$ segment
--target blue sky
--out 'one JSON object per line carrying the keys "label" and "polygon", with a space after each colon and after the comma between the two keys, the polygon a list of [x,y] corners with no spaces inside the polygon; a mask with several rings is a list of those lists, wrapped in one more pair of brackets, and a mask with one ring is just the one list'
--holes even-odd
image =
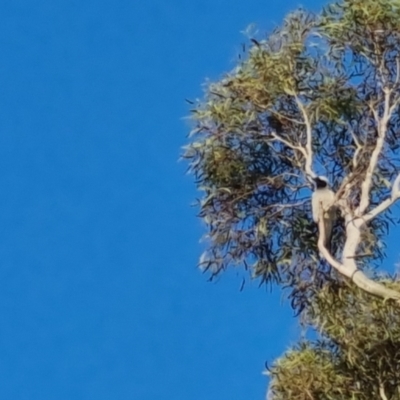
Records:
{"label": "blue sky", "polygon": [[[279,290],[270,294],[253,283],[240,292],[241,276],[233,270],[212,284],[195,267],[202,248],[198,241],[204,230],[190,205],[197,195],[191,177],[185,176],[186,164],[177,162],[189,126],[183,119],[190,109],[183,99],[201,96],[201,85],[206,78],[216,79],[232,67],[243,39],[241,32],[253,21],[263,28],[272,28],[299,3],[290,0],[282,2],[213,0],[127,1],[18,1],[4,0],[0,5],[0,209],[0,398],[17,400],[144,399],[238,400],[264,398],[266,381],[261,374],[265,361],[280,355],[300,334],[288,307],[281,307]],[[323,2],[303,1],[304,7],[317,10]]]}

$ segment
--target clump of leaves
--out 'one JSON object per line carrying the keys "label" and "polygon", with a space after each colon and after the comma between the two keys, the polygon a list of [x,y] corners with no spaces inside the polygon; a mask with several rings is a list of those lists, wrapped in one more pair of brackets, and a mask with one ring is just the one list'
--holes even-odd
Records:
{"label": "clump of leaves", "polygon": [[[268,372],[271,378],[269,400],[346,399],[368,400],[372,398],[381,399],[400,399],[399,383],[400,379],[400,311],[397,305],[389,301],[383,303],[379,298],[372,298],[360,289],[342,282],[330,283],[315,294],[313,305],[308,309],[305,322],[313,326],[318,333],[320,340],[305,342],[292,349],[274,363]],[[400,283],[384,282],[394,289],[400,290]]]}

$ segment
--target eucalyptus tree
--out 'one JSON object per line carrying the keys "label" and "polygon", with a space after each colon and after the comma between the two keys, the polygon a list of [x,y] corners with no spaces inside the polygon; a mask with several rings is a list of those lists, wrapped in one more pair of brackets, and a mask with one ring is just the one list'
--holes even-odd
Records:
{"label": "eucalyptus tree", "polygon": [[[399,317],[400,287],[393,279],[379,278],[377,271],[385,271],[385,237],[398,223],[391,212],[400,195],[400,2],[392,0],[344,0],[328,5],[318,15],[301,9],[288,15],[282,25],[264,37],[251,38],[236,67],[216,81],[206,84],[204,98],[195,102],[192,112],[193,128],[184,156],[188,159],[198,187],[202,192],[199,215],[207,225],[206,250],[200,258],[200,267],[214,277],[228,268],[243,268],[262,283],[278,283],[287,289],[293,308],[302,315],[304,321],[322,333],[321,341],[303,343],[277,361],[271,369],[271,399],[336,399],[399,398],[397,387],[399,356],[396,347],[400,347]],[[321,175],[328,176],[335,193],[334,208],[336,215],[333,231],[333,245],[327,248],[323,223],[314,224],[310,201],[313,179]]]}

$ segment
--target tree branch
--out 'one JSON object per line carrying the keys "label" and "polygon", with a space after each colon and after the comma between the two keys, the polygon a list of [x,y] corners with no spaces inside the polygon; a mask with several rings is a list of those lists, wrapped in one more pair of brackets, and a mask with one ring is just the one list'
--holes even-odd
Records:
{"label": "tree branch", "polygon": [[392,190],[391,195],[392,199],[395,198],[397,199],[400,198],[400,172],[399,174],[395,180],[392,186]]}
{"label": "tree branch", "polygon": [[356,250],[360,239],[360,231],[361,223],[358,224],[350,222],[351,227],[346,230],[348,234],[343,254],[344,256],[342,264],[333,257],[325,246],[325,229],[323,217],[323,211],[321,207],[318,225],[319,231],[318,247],[321,254],[331,266],[344,276],[350,279],[361,289],[373,295],[386,299],[395,299],[400,305],[400,293],[386,287],[380,283],[374,281],[369,278],[360,270],[359,270],[355,261]]}
{"label": "tree branch", "polygon": [[396,78],[394,84],[394,86],[392,87],[396,88],[399,83],[400,77],[400,63],[398,55],[396,58]]}
{"label": "tree branch", "polygon": [[367,213],[362,217],[361,217],[363,221],[367,222],[371,220],[384,211],[392,205],[397,199],[389,198],[385,200],[372,210]]}
{"label": "tree branch", "polygon": [[397,201],[400,197],[400,187],[399,189],[400,181],[400,173],[395,180],[392,186],[392,192],[391,197],[385,200],[372,210],[365,214],[362,218],[365,222],[368,222],[387,209]]}
{"label": "tree branch", "polygon": [[379,392],[381,399],[382,400],[388,400],[388,399],[386,395],[383,383],[380,383],[379,386]]}
{"label": "tree branch", "polygon": [[306,134],[307,140],[305,149],[305,168],[306,174],[312,177],[315,177],[315,174],[312,169],[313,156],[312,145],[312,129],[310,120],[306,110],[303,104],[295,94],[296,103],[302,114],[306,128]]}
{"label": "tree branch", "polygon": [[358,164],[358,156],[363,147],[352,128],[350,126],[349,130],[351,134],[353,139],[356,146],[356,149],[354,153],[352,162],[353,164],[353,166],[354,170],[357,166]]}
{"label": "tree branch", "polygon": [[318,248],[321,254],[331,266],[337,270],[343,275],[351,278],[354,271],[350,271],[342,264],[333,257],[328,250],[325,245],[326,240],[326,236],[324,220],[324,211],[321,203],[320,209],[320,213],[318,223],[319,234],[318,243]]}
{"label": "tree branch", "polygon": [[306,159],[307,155],[305,148],[301,146],[297,146],[282,138],[275,133],[277,132],[272,132],[271,134],[273,138],[280,142],[284,144],[288,147],[294,150],[297,150],[301,152]]}
{"label": "tree branch", "polygon": [[369,198],[372,182],[373,175],[375,171],[378,160],[384,145],[387,129],[387,125],[394,110],[397,105],[398,101],[396,101],[390,106],[391,89],[384,88],[384,109],[382,118],[380,118],[376,110],[371,106],[371,110],[377,125],[378,135],[375,147],[372,153],[370,161],[365,178],[361,186],[361,194],[360,205],[356,211],[356,215],[361,216],[369,206],[370,202]]}

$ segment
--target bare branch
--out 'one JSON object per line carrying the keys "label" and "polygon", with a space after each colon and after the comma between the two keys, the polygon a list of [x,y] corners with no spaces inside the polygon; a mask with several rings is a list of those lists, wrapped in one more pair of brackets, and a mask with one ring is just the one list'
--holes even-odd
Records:
{"label": "bare branch", "polygon": [[365,214],[362,218],[365,222],[368,222],[387,209],[397,201],[400,197],[400,187],[399,189],[400,181],[400,173],[395,180],[392,187],[392,192],[391,197],[385,200],[372,210]]}
{"label": "bare branch", "polygon": [[353,163],[353,167],[356,168],[358,164],[358,156],[363,147],[356,135],[351,127],[350,126],[349,130],[351,134],[353,139],[356,146],[356,150],[354,153],[352,163]]}
{"label": "bare branch", "polygon": [[382,400],[388,400],[388,399],[386,395],[383,383],[380,383],[379,388],[379,392],[381,399]]}
{"label": "bare branch", "polygon": [[295,94],[296,103],[302,114],[306,128],[306,132],[307,140],[305,151],[305,170],[308,175],[315,178],[315,174],[312,169],[313,156],[312,145],[312,129],[310,120],[306,110],[303,104]]}
{"label": "bare branch", "polygon": [[360,239],[360,231],[361,223],[352,225],[356,229],[348,229],[348,234],[345,247],[343,254],[352,253],[344,257],[344,261],[342,264],[333,257],[325,246],[325,229],[323,217],[323,211],[321,206],[318,226],[319,230],[318,248],[319,248],[321,254],[331,266],[344,276],[350,279],[361,289],[373,295],[386,299],[393,299],[400,303],[400,293],[394,290],[388,288],[381,284],[370,279],[360,270],[359,270],[355,261],[356,256],[355,253],[357,247]]}
{"label": "bare branch", "polygon": [[304,125],[304,122],[298,120],[293,118],[288,117],[287,115],[280,113],[276,111],[271,111],[272,113],[280,118],[298,125]]}
{"label": "bare branch", "polygon": [[384,201],[372,210],[367,213],[362,217],[361,218],[366,222],[370,221],[371,220],[384,211],[390,207],[397,199],[389,198]]}
{"label": "bare branch", "polygon": [[295,203],[281,204],[273,204],[265,207],[261,207],[261,209],[266,210],[276,208],[280,209],[277,211],[280,211],[287,208],[293,208],[304,205],[305,203],[309,202],[309,200],[308,198],[301,201]]}
{"label": "bare branch", "polygon": [[394,198],[398,199],[400,196],[400,173],[395,180],[392,186],[392,188],[391,197]]}
{"label": "bare branch", "polygon": [[343,275],[351,278],[354,271],[348,271],[347,268],[333,257],[328,250],[325,245],[326,240],[326,236],[324,220],[324,211],[322,205],[320,208],[320,213],[318,223],[319,234],[318,243],[318,248],[321,254],[331,266],[335,268],[339,272]]}
{"label": "bare branch", "polygon": [[397,99],[396,100],[392,105],[389,110],[389,116],[390,114],[389,119],[390,117],[398,106],[399,106],[400,102],[400,98],[399,98]]}
{"label": "bare branch", "polygon": [[372,183],[372,178],[380,155],[384,145],[387,127],[394,105],[390,106],[390,99],[391,91],[386,88],[384,90],[384,110],[382,118],[379,117],[377,111],[371,106],[372,111],[378,128],[378,136],[375,147],[372,153],[370,161],[366,174],[365,178],[361,186],[361,195],[360,204],[357,210],[356,215],[361,216],[369,206],[370,202],[369,196]]}
{"label": "bare branch", "polygon": [[360,270],[356,270],[351,278],[354,283],[361,289],[372,295],[385,299],[389,299],[396,300],[397,303],[400,304],[400,293],[394,290],[390,289],[383,285],[370,279]]}
{"label": "bare branch", "polygon": [[[333,257],[325,246],[324,241],[324,235],[322,235],[320,230],[318,244],[318,246],[321,254],[326,260],[330,265],[343,275],[349,278],[351,278],[351,273],[348,272],[345,266],[338,261]],[[322,221],[322,225],[324,225],[323,223]]]}
{"label": "bare branch", "polygon": [[297,146],[291,143],[277,135],[275,132],[272,132],[271,134],[273,138],[280,142],[284,144],[291,149],[300,151],[304,156],[305,157],[307,157],[307,154],[305,149],[301,146]]}

